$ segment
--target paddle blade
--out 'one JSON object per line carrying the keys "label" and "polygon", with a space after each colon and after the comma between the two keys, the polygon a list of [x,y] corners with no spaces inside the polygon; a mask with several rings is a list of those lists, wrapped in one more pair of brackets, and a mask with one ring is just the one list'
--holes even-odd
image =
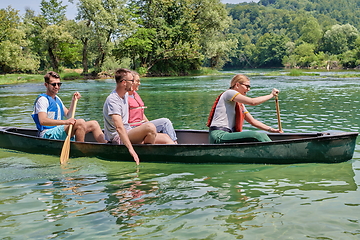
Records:
{"label": "paddle blade", "polygon": [[61,164],[65,164],[68,160],[69,159],[70,145],[70,138],[72,130],[73,125],[70,125],[69,128],[68,134],[66,139],[65,139],[63,147],[61,152],[60,161]]}
{"label": "paddle blade", "polygon": [[61,164],[65,164],[68,160],[69,159],[70,145],[70,136],[68,136],[65,141],[61,152],[60,161]]}

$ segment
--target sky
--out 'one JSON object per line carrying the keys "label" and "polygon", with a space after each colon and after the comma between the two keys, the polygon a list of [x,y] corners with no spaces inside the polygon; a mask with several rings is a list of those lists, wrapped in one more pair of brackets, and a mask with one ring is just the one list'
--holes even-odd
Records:
{"label": "sky", "polygon": [[[19,10],[21,15],[25,13],[25,9],[28,8],[35,11],[35,13],[40,13],[40,6],[41,0],[0,0],[0,9],[3,9],[8,7],[9,5],[16,10]],[[75,5],[71,3],[66,0],[62,0],[62,5],[67,5],[67,12],[66,14],[68,19],[74,19],[76,15],[77,10]],[[221,0],[221,2],[226,3],[231,3],[236,4],[242,2],[257,2],[260,0]]]}

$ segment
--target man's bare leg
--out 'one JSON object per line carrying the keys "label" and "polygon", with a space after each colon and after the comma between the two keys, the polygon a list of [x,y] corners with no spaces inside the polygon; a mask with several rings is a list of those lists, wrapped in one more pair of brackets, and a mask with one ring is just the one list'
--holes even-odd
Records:
{"label": "man's bare leg", "polygon": [[106,143],[107,141],[105,139],[104,133],[103,133],[101,128],[97,121],[93,120],[90,121],[86,122],[85,121],[86,130],[85,132],[87,133],[92,132],[93,135],[96,141],[100,143]]}
{"label": "man's bare leg", "polygon": [[155,140],[155,144],[175,144],[175,142],[171,139],[169,135],[164,133],[157,133],[156,139]]}
{"label": "man's bare leg", "polygon": [[135,128],[131,129],[128,133],[129,138],[131,142],[131,143],[136,144],[142,144],[140,143],[149,144],[154,144],[157,134],[155,125],[151,123],[145,123]]}
{"label": "man's bare leg", "polygon": [[[85,138],[86,129],[85,122],[83,119],[77,119],[75,124],[73,125],[72,130],[71,136],[75,135],[76,141],[83,142],[84,142]],[[66,125],[64,129],[68,134],[69,125],[67,127]]]}
{"label": "man's bare leg", "polygon": [[[97,142],[101,143],[105,143],[107,142],[104,137],[104,135],[97,121],[94,120],[86,122],[82,119],[77,119],[75,124],[73,126],[72,132],[71,136],[75,135],[76,141],[83,142],[85,141],[85,134],[91,132],[92,132],[94,137]],[[65,131],[68,132],[68,130],[69,126],[65,126]]]}

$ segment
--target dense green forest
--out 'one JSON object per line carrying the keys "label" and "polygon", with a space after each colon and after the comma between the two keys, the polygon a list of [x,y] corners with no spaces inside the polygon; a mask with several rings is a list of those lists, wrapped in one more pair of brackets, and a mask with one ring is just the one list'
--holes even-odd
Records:
{"label": "dense green forest", "polygon": [[359,59],[360,53],[360,42],[358,29],[360,25],[358,15],[360,11],[360,3],[353,0],[341,0],[337,1],[331,0],[260,0],[258,4],[252,3],[248,4],[226,5],[233,22],[229,28],[229,34],[237,39],[238,45],[230,57],[231,61],[226,63],[225,67],[269,67],[310,68],[356,68],[360,63]]}
{"label": "dense green forest", "polygon": [[66,19],[66,6],[59,0],[41,0],[41,14],[36,14],[30,9],[21,17],[18,11],[10,6],[5,9],[0,9],[0,72],[5,73],[24,72],[29,73],[40,72],[51,69],[60,72],[67,68],[82,69],[82,74],[95,74],[108,72],[120,66],[135,69],[142,74],[155,75],[181,75],[206,67],[215,69],[276,67],[299,68],[357,68],[360,64],[360,41],[358,29],[360,28],[360,2],[352,0],[261,0],[257,3],[223,4],[218,0],[77,0],[76,4],[78,13],[75,19]]}

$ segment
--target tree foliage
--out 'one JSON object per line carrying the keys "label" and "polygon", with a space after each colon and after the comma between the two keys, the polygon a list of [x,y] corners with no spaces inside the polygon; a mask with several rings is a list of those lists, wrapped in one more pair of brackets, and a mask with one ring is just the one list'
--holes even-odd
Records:
{"label": "tree foliage", "polygon": [[[280,66],[295,67],[309,67],[314,68],[327,66],[324,62],[336,62],[335,66],[354,66],[355,62],[351,56],[355,56],[357,52],[355,48],[355,43],[359,36],[356,26],[359,26],[358,18],[352,18],[354,12],[358,12],[358,5],[355,0],[349,0],[348,6],[342,1],[325,0],[327,1],[307,0],[292,1],[290,0],[261,0],[258,5],[254,3],[248,4],[227,5],[230,15],[234,20],[230,28],[230,33],[234,34],[238,38],[249,37],[251,43],[240,47],[243,49],[247,48],[253,49],[252,53],[231,56],[231,62],[224,67],[251,67]],[[271,38],[279,38],[281,35],[286,42],[280,41],[271,43]],[[284,46],[286,46],[285,54],[275,54],[280,52],[284,53]],[[306,56],[304,56],[300,49],[306,52]],[[333,12],[338,12],[336,18]],[[331,9],[334,11],[329,11],[325,9]],[[239,48],[235,51],[241,52]],[[350,62],[346,64],[347,58]]]}
{"label": "tree foliage", "polygon": [[184,74],[204,66],[216,69],[253,67],[291,67],[324,68],[339,67],[350,68],[359,66],[360,50],[360,38],[358,30],[360,26],[359,11],[360,4],[355,0],[262,0],[255,2],[224,5],[218,0],[68,0],[77,6],[78,13],[76,19],[68,20],[65,15],[67,6],[60,0],[42,0],[40,4],[41,13],[37,15],[29,9],[23,18],[12,8],[0,9],[0,66],[2,72],[46,70],[51,69],[59,71],[64,68],[82,68],[85,75],[89,72],[97,73],[118,65],[129,67],[151,75]]}
{"label": "tree foliage", "polygon": [[40,8],[42,15],[46,21],[49,25],[55,25],[60,23],[66,19],[65,15],[66,13],[66,5],[62,5],[62,1],[53,0],[45,1],[47,0],[42,0],[40,4],[41,6]]}
{"label": "tree foliage", "polygon": [[322,49],[326,52],[328,52],[332,54],[340,54],[353,49],[355,46],[355,42],[359,36],[359,33],[357,29],[353,26],[349,24],[343,25],[337,25],[339,24],[332,26],[332,28],[324,33]]}
{"label": "tree foliage", "polygon": [[37,59],[33,54],[28,47],[31,43],[26,39],[26,35],[23,30],[18,11],[9,7],[6,9],[0,9],[0,70],[2,73],[13,72],[31,72],[37,70],[39,66]]}
{"label": "tree foliage", "polygon": [[50,0],[48,1],[42,0],[41,5],[41,14],[37,15],[31,10],[27,10],[24,20],[26,26],[28,38],[32,41],[32,49],[39,57],[41,62],[40,63],[43,68],[50,68],[58,72],[61,66],[74,66],[73,63],[78,61],[79,45],[71,35],[66,25],[67,21],[65,15],[64,6],[61,5],[61,1],[55,0]]}
{"label": "tree foliage", "polygon": [[128,34],[126,33],[135,27],[131,19],[131,17],[126,8],[126,1],[120,0],[78,0],[77,2],[78,14],[76,18],[81,21],[81,31],[77,32],[77,38],[81,40],[83,47],[82,56],[83,60],[83,69],[88,69],[84,65],[88,63],[88,51],[91,51],[94,56],[94,59],[92,64],[96,72],[102,71],[102,67],[108,56],[111,53],[113,46],[112,40],[121,38],[123,34]]}
{"label": "tree foliage", "polygon": [[199,68],[201,62],[204,58],[213,59],[211,63],[213,67],[217,67],[222,64],[220,60],[226,56],[228,47],[223,47],[232,41],[227,40],[223,32],[229,26],[230,20],[224,7],[219,0],[176,0],[172,1],[166,0],[137,0],[132,1],[131,8],[135,15],[136,21],[139,26],[134,33],[126,38],[123,42],[119,42],[118,47],[114,50],[114,54],[120,59],[126,56],[132,59],[133,68],[141,67],[147,69],[151,72],[186,72],[186,71]]}
{"label": "tree foliage", "polygon": [[278,67],[282,66],[282,60],[286,53],[287,47],[286,49],[286,44],[289,40],[289,38],[284,35],[281,35],[266,33],[259,39],[256,45],[256,49],[257,49],[255,58],[257,63],[259,67],[270,67],[268,66]]}
{"label": "tree foliage", "polygon": [[258,4],[273,8],[294,11],[304,10],[313,14],[315,18],[319,19],[323,15],[325,15],[341,24],[345,24],[350,23],[358,29],[360,26],[360,21],[359,17],[360,11],[360,5],[359,1],[355,0],[260,0]]}

